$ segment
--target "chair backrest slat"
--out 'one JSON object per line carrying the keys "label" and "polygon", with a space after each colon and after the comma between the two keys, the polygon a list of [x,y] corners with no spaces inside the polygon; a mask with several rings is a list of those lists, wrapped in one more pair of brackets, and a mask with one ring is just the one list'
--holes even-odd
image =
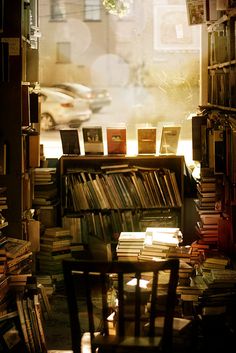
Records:
{"label": "chair backrest slat", "polygon": [[[174,313],[176,302],[176,289],[178,281],[179,259],[169,259],[157,262],[155,261],[140,262],[116,261],[110,262],[100,261],[71,260],[63,260],[63,267],[65,284],[70,318],[72,341],[72,348],[75,353],[80,352],[80,340],[84,330],[80,321],[80,315],[78,315],[78,310],[85,310],[77,305],[78,300],[77,295],[81,296],[80,290],[83,289],[87,311],[88,325],[92,340],[95,332],[99,330],[103,336],[109,335],[110,331],[107,319],[111,309],[108,303],[108,298],[110,279],[113,278],[113,284],[117,292],[118,309],[116,307],[116,326],[115,328],[116,336],[131,336],[136,337],[147,335],[153,338],[156,334],[155,322],[158,315],[164,316],[164,323],[162,335],[163,351],[167,352],[171,352],[173,329],[172,331]],[[149,280],[148,288],[142,288],[141,282],[144,278]],[[132,287],[126,283],[135,278],[137,284]],[[95,306],[92,297],[95,293],[97,297]],[[99,321],[99,325],[94,322],[95,317]]]}

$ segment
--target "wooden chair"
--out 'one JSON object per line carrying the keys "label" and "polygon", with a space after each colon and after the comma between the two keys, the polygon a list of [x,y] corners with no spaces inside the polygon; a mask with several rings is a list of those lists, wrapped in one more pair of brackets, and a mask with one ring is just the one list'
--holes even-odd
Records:
{"label": "wooden chair", "polygon": [[[173,320],[176,303],[176,290],[178,279],[179,259],[170,259],[157,262],[137,262],[115,261],[111,262],[70,260],[63,260],[64,279],[70,319],[72,343],[72,349],[74,353],[81,353],[81,340],[85,331],[89,331],[90,335],[91,352],[94,353],[98,347],[98,352],[163,352],[172,353]],[[115,311],[114,333],[110,333],[108,316],[111,312],[111,305],[107,294],[117,293],[117,307]],[[158,337],[155,328],[155,323],[158,315],[164,317],[163,329]],[[97,302],[100,296],[101,301],[99,326],[95,324],[94,319],[98,316],[95,306],[99,306]],[[81,313],[83,318],[88,317],[88,328],[82,328]],[[141,287],[143,278],[149,281],[146,288]],[[82,289],[84,292],[86,305],[82,305]],[[133,287],[126,283],[132,279],[136,283]],[[94,304],[94,294],[96,304]],[[85,306],[87,311],[85,315]]]}

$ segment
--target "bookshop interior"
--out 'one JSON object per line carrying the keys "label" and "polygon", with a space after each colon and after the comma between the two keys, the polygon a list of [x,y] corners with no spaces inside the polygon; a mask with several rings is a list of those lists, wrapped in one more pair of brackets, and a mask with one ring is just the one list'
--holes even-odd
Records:
{"label": "bookshop interior", "polygon": [[222,0],[0,0],[0,109],[1,113],[0,136],[0,353],[66,353],[124,352],[206,353],[231,352],[236,346],[236,1]]}

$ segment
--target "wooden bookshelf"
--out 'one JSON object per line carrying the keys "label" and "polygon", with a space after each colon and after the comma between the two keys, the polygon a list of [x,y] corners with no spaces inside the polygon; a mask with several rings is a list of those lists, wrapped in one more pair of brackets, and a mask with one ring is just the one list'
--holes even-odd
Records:
{"label": "wooden bookshelf", "polygon": [[[132,157],[130,156],[69,156],[65,155],[60,158],[59,164],[61,210],[61,220],[64,216],[77,218],[90,217],[92,214],[91,222],[101,222],[100,226],[102,234],[100,238],[105,242],[109,242],[109,227],[105,228],[110,216],[113,221],[114,213],[124,221],[125,225],[117,226],[117,234],[123,230],[131,231],[139,231],[136,221],[137,213],[142,216],[150,211],[159,214],[157,217],[176,217],[178,227],[183,228],[183,215],[184,211],[183,207],[184,189],[184,156],[162,156],[140,155]],[[174,173],[179,196],[179,201],[173,201],[174,193],[172,188],[172,204],[170,199],[168,204],[155,202],[155,184],[152,178],[155,172],[166,170]],[[93,173],[94,184],[101,182],[102,188],[100,188],[101,196],[95,187],[91,189],[93,182],[89,181],[80,184],[77,192],[74,184],[70,191],[66,186],[77,173],[81,179],[81,172],[85,174]],[[136,187],[135,182],[140,186],[140,194],[136,197],[123,186],[120,190],[115,182],[122,183],[122,180],[126,178],[123,174],[129,175],[130,191]],[[82,202],[78,208],[75,207],[72,200],[72,194],[84,194]],[[141,179],[148,171],[151,176],[150,182],[149,187],[146,185],[147,194],[142,191],[145,186],[145,178],[141,183]],[[90,192],[100,200],[93,204],[86,199],[86,188],[88,193]],[[126,166],[126,172],[119,172],[118,168],[123,165]],[[106,172],[106,166],[111,166],[112,172]],[[139,196],[143,199],[139,204],[135,204]],[[108,184],[108,175],[115,184]],[[116,182],[114,175],[114,170],[117,170]],[[169,191],[166,189],[164,193],[165,197]],[[83,242],[85,239],[78,239]],[[139,173],[141,173],[141,178],[139,178]],[[119,179],[119,174],[123,175]],[[112,198],[114,203],[110,203]],[[137,174],[135,170],[139,170]],[[89,232],[88,228],[85,232]],[[124,183],[128,182],[125,179]]]}
{"label": "wooden bookshelf", "polygon": [[231,9],[228,9],[224,11],[217,11],[217,15],[218,17],[216,21],[210,21],[207,26],[208,34],[208,103],[219,108],[223,109],[227,108],[236,111],[235,95],[236,91],[235,77],[236,73],[235,31],[236,21],[236,13],[235,8]]}
{"label": "wooden bookshelf", "polygon": [[[0,67],[1,74],[0,79],[1,113],[1,118],[3,122],[0,127],[0,135],[3,143],[6,147],[6,165],[5,172],[0,174],[0,183],[7,187],[8,208],[5,213],[8,224],[6,234],[20,238],[24,236],[22,221],[24,217],[24,212],[28,209],[32,207],[32,190],[31,169],[35,166],[34,162],[38,160],[37,155],[39,152],[39,139],[31,121],[30,107],[31,101],[30,97],[36,82],[38,82],[38,49],[36,43],[38,40],[33,37],[33,28],[37,15],[37,0],[10,0],[4,2],[0,35],[1,50]],[[38,119],[34,116],[34,122]],[[33,150],[29,147],[33,145]],[[33,136],[30,135],[34,132]]]}

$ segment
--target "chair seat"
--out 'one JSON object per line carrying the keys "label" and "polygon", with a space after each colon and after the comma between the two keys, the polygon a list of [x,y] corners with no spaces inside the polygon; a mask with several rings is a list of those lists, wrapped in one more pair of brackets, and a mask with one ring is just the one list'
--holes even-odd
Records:
{"label": "chair seat", "polygon": [[160,347],[161,339],[162,338],[157,336],[153,337],[139,337],[127,336],[123,337],[111,336],[107,336],[97,335],[92,341],[92,346],[99,347],[104,347],[108,346],[111,348],[116,349],[116,353],[118,351],[124,351],[124,349],[130,349],[134,348],[138,350],[149,351],[153,351],[155,347],[155,351],[158,352],[158,347]]}

